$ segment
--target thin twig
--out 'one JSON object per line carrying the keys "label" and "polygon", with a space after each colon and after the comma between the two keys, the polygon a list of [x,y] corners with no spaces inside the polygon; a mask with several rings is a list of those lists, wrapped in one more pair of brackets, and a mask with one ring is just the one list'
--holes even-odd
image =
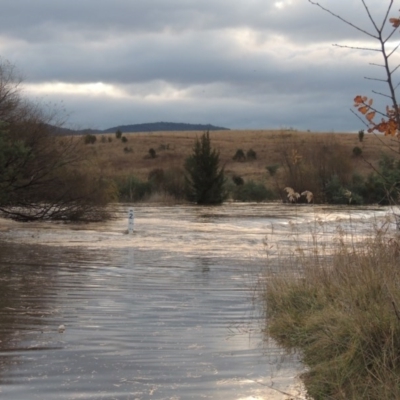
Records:
{"label": "thin twig", "polygon": [[400,315],[396,305],[394,301],[395,300],[392,300],[392,304],[397,318],[400,322]]}
{"label": "thin twig", "polygon": [[372,51],[377,52],[381,52],[381,49],[377,49],[367,48],[351,46],[346,45],[332,44],[332,46],[342,48],[346,48],[355,50]]}
{"label": "thin twig", "polygon": [[355,25],[338,15],[334,13],[328,9],[322,6],[317,2],[311,1],[313,0],[308,0],[310,3],[317,6],[326,12],[337,18],[346,24],[363,33],[367,35],[376,39],[379,39],[379,37],[374,35]]}
{"label": "thin twig", "polygon": [[391,99],[391,96],[380,92],[378,92],[374,90],[372,90],[372,93],[380,95],[388,98]]}
{"label": "thin twig", "polygon": [[360,119],[361,122],[368,128],[369,128],[369,125],[356,113],[355,113],[353,109],[350,109],[351,112],[359,119]]}

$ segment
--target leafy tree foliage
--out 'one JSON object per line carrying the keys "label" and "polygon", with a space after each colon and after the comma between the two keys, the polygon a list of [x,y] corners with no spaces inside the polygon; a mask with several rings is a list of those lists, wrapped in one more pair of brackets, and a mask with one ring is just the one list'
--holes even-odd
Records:
{"label": "leafy tree foliage", "polygon": [[186,186],[186,192],[188,200],[196,202],[198,204],[221,204],[226,198],[227,194],[224,186],[225,182],[224,169],[220,167],[219,152],[211,147],[211,142],[208,131],[202,135],[200,139],[197,138],[194,145],[192,155],[187,158],[185,164],[185,169],[187,173],[185,178]]}
{"label": "leafy tree foliage", "polygon": [[18,89],[20,82],[12,65],[0,60],[0,213],[17,219],[26,220],[49,218],[56,219],[75,219],[98,220],[107,216],[104,206],[114,198],[114,187],[91,167],[91,174],[87,173],[89,157],[83,141],[58,135],[59,130],[53,125],[54,115],[45,112],[36,105],[23,99]]}

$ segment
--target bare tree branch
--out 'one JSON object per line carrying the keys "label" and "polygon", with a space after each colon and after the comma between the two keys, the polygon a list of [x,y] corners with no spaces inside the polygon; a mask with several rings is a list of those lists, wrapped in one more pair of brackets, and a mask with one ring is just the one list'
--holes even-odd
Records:
{"label": "bare tree branch", "polygon": [[[380,29],[380,31],[383,31],[385,25],[388,18],[393,4],[393,0],[390,0],[390,3],[388,7]],[[393,32],[392,33],[393,35]]]}
{"label": "bare tree branch", "polygon": [[381,49],[375,49],[369,48],[357,47],[345,45],[334,44],[331,46],[342,48],[346,48],[356,50],[370,51],[377,52],[381,52]]}
{"label": "bare tree branch", "polygon": [[383,67],[384,69],[385,66],[381,64],[371,63],[369,63],[369,65],[374,66]]}
{"label": "bare tree branch", "polygon": [[365,120],[360,117],[359,114],[355,113],[353,109],[349,109],[351,113],[352,112],[368,129],[369,127],[369,126],[365,121]]}
{"label": "bare tree branch", "polygon": [[367,35],[376,39],[379,39],[379,37],[372,34],[357,26],[338,15],[334,13],[330,10],[324,7],[317,2],[311,1],[313,0],[308,0],[310,3],[317,6],[326,12],[330,14],[336,18],[340,20],[346,24],[363,33]]}
{"label": "bare tree branch", "polygon": [[[378,28],[369,10],[369,9],[366,4],[364,0],[361,0],[367,13],[370,20],[378,33],[382,32],[380,31],[382,30]],[[392,1],[394,0],[390,0]]]}
{"label": "bare tree branch", "polygon": [[391,72],[391,76],[400,66],[400,64],[398,64]]}
{"label": "bare tree branch", "polygon": [[396,52],[400,45],[400,43],[396,46],[395,47],[388,55],[388,59],[394,52],[395,54],[395,50]]}
{"label": "bare tree branch", "polygon": [[383,79],[376,78],[364,77],[364,79],[370,80],[383,82],[387,82],[387,80]]}
{"label": "bare tree branch", "polygon": [[391,99],[392,98],[388,95],[374,90],[372,90],[373,93],[379,95],[380,95],[387,98]]}

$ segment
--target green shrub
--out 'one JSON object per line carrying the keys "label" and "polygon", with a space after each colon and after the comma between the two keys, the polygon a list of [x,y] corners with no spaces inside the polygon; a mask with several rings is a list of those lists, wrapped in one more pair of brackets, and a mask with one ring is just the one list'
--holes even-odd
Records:
{"label": "green shrub", "polygon": [[363,142],[364,134],[364,130],[360,130],[358,133],[359,142]]}
{"label": "green shrub", "polygon": [[243,178],[237,175],[234,175],[232,178],[232,180],[237,186],[245,184],[244,183],[244,182]]}
{"label": "green shrub", "polygon": [[90,134],[86,134],[84,137],[84,143],[87,144],[93,144],[95,143],[97,139],[95,135]]}
{"label": "green shrub", "polygon": [[151,182],[144,182],[140,180],[133,176],[129,176],[119,180],[117,183],[119,193],[119,197],[120,201],[135,202],[141,201],[150,196],[153,191],[153,187]]}
{"label": "green shrub", "polygon": [[152,148],[150,148],[148,152],[151,159],[152,157],[152,159],[156,158],[156,151]]}
{"label": "green shrub", "polygon": [[237,186],[234,190],[232,194],[233,199],[237,201],[248,202],[260,202],[273,199],[275,195],[261,183],[256,183],[253,181],[249,181],[241,185]]}
{"label": "green shrub", "polygon": [[365,196],[368,203],[375,203],[383,205],[398,203],[400,194],[400,161],[396,161],[394,158],[387,155],[383,155],[379,163],[379,169],[377,173],[373,173],[368,176],[365,185]]}
{"label": "green shrub", "polygon": [[245,161],[246,159],[244,152],[242,149],[238,149],[233,157],[233,160],[236,161]]}
{"label": "green shrub", "polygon": [[125,143],[128,141],[127,137],[126,136],[122,136],[121,139],[122,142]]}
{"label": "green shrub", "polygon": [[270,165],[265,168],[269,171],[270,176],[275,176],[276,173],[279,168],[279,165],[277,164],[273,164],[275,165]]}
{"label": "green shrub", "polygon": [[247,160],[250,160],[251,161],[256,159],[257,157],[256,153],[253,149],[249,149],[246,154]]}
{"label": "green shrub", "polygon": [[327,182],[325,191],[326,199],[329,204],[350,204],[352,201],[352,192],[347,189],[343,187],[338,176],[334,174],[331,179]]}
{"label": "green shrub", "polygon": [[353,148],[353,154],[356,158],[357,157],[361,156],[362,152],[362,149],[359,147],[357,146]]}
{"label": "green shrub", "polygon": [[115,131],[115,135],[117,139],[121,139],[122,135],[122,131],[120,129],[117,129],[116,133]]}

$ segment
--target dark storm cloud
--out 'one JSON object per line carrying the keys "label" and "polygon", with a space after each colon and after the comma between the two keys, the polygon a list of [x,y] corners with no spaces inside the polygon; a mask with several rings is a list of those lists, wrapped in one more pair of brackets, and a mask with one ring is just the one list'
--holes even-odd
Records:
{"label": "dark storm cloud", "polygon": [[[334,48],[331,43],[352,43],[369,38],[304,0],[267,1],[263,0],[240,0],[232,2],[225,0],[75,0],[64,1],[36,0],[14,0],[3,3],[0,18],[0,55],[16,64],[24,74],[32,96],[44,94],[53,100],[65,100],[66,107],[71,109],[71,121],[103,128],[121,123],[145,122],[163,119],[188,122],[208,122],[231,127],[273,127],[288,125],[305,128],[356,129],[359,123],[348,111],[353,96],[371,88],[362,78],[380,73],[367,65],[375,58],[360,52]],[[371,24],[360,0],[321,0],[321,4],[369,31]],[[68,90],[43,91],[40,85],[55,83],[83,85],[97,82],[114,87],[114,92],[84,93],[85,86],[79,86],[75,94]],[[386,9],[383,0],[369,0],[367,4],[380,21]],[[394,5],[393,12],[398,12],[398,6]]]}
{"label": "dark storm cloud", "polygon": [[[7,35],[31,41],[51,41],[55,38],[76,35],[90,38],[97,34],[101,37],[117,35],[122,32],[164,32],[168,30],[176,32],[210,30],[217,30],[229,28],[247,27],[266,32],[277,32],[290,36],[314,40],[337,39],[340,32],[346,31],[339,23],[305,0],[293,1],[274,1],[250,0],[233,2],[224,0],[155,0],[82,0],[56,1],[52,0],[14,0],[3,3],[0,19],[2,29]],[[321,4],[328,7],[337,13],[362,26],[367,26],[368,19],[358,0],[326,1],[322,0]],[[367,2],[379,21],[384,16],[385,2],[374,0]],[[276,3],[288,4],[280,8],[276,7]]]}

